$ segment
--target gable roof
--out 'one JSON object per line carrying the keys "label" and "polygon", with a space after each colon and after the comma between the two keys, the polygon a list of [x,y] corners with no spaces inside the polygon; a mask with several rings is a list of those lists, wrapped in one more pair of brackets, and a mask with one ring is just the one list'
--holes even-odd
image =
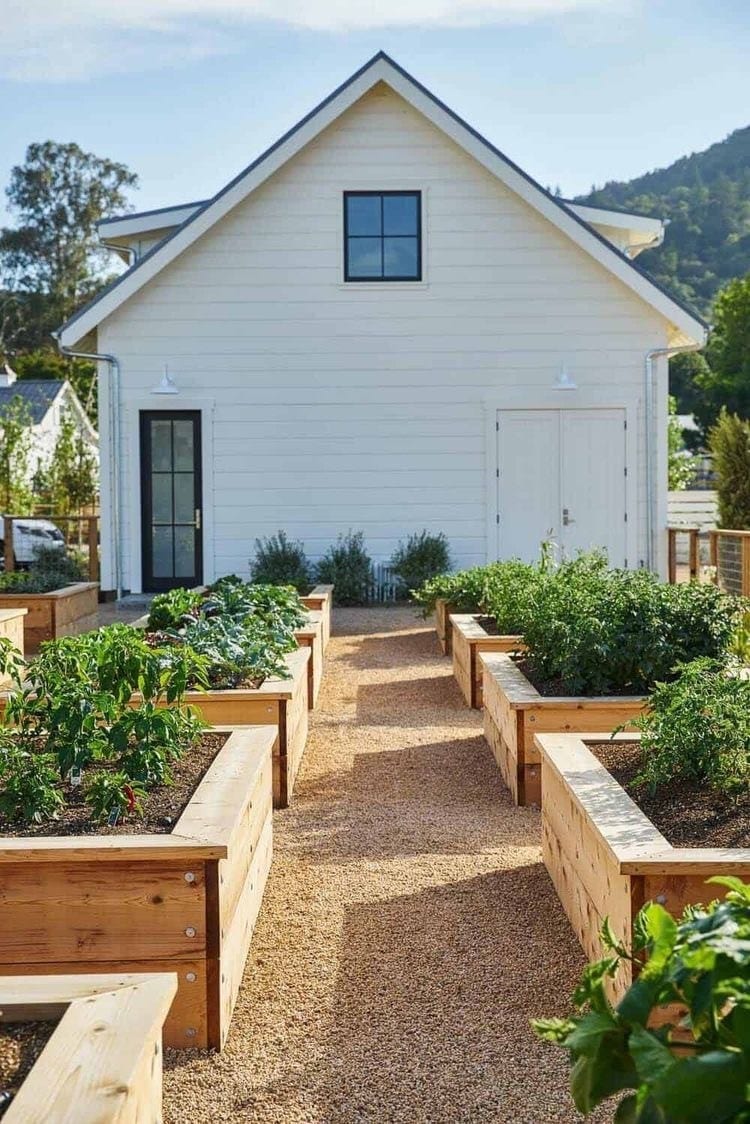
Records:
{"label": "gable roof", "polygon": [[193,243],[379,82],[384,82],[413,107],[645,301],[672,325],[674,343],[698,344],[704,341],[706,325],[695,313],[648,277],[633,261],[620,252],[561,199],[557,199],[431,93],[386,54],[380,51],[214,196],[195,211],[129,269],[64,324],[54,335],[63,346],[73,346]]}
{"label": "gable roof", "polygon": [[20,397],[28,407],[30,412],[32,425],[37,425],[41,423],[56,399],[61,393],[66,384],[64,380],[18,380],[8,386],[0,386],[0,408],[5,407],[15,398]]}

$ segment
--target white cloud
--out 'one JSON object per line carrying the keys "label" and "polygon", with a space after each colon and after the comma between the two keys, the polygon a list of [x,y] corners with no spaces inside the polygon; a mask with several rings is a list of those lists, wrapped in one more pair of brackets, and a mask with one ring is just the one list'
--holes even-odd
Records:
{"label": "white cloud", "polygon": [[547,18],[577,13],[619,11],[633,0],[4,0],[0,55],[4,76],[21,80],[62,80],[83,78],[106,70],[127,71],[174,64],[234,49],[232,30],[236,25],[264,21],[321,32],[341,32],[413,27],[474,27],[487,25],[524,24]]}

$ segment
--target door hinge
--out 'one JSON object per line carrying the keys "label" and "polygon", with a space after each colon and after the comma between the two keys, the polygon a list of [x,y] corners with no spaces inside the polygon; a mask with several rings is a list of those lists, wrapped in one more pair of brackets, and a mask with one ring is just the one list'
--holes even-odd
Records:
{"label": "door hinge", "polygon": [[624,468],[624,476],[627,477],[628,475],[628,469],[626,465]]}
{"label": "door hinge", "polygon": [[496,468],[496,478],[498,478],[498,480],[500,476],[500,472],[499,468]]}
{"label": "door hinge", "polygon": [[624,520],[627,524],[628,520],[628,515],[626,511],[624,514]]}
{"label": "door hinge", "polygon": [[624,430],[627,430],[628,426],[627,419],[624,419],[623,426],[624,426]]}
{"label": "door hinge", "polygon": [[496,432],[499,432],[499,421],[496,420]]}
{"label": "door hinge", "polygon": [[496,524],[499,525],[500,523],[500,516],[498,513],[496,516]]}

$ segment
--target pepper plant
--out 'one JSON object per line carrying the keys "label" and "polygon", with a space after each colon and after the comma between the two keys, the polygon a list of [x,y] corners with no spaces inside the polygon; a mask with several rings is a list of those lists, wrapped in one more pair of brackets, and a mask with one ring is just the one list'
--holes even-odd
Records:
{"label": "pepper plant", "polygon": [[[606,922],[602,934],[612,954],[588,966],[574,995],[575,1014],[571,1018],[533,1020],[534,1031],[542,1038],[568,1050],[572,1065],[570,1088],[576,1107],[586,1115],[613,1097],[622,1096],[614,1113],[615,1124],[748,1124],[750,1120],[750,885],[728,875],[708,880],[729,889],[724,901],[687,909],[679,922],[657,903],[647,904],[638,914],[633,956],[615,939]],[[616,975],[624,962],[645,954],[646,959],[636,978],[616,1007],[607,998],[605,984]],[[685,1018],[663,1022],[665,1008],[687,1010]]]}

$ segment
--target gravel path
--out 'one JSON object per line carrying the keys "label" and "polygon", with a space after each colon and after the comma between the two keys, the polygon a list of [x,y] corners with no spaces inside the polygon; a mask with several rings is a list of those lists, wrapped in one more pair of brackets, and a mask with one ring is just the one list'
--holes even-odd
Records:
{"label": "gravel path", "polygon": [[291,809],[275,815],[275,858],[228,1044],[222,1055],[171,1055],[165,1075],[166,1124],[236,1121],[328,1124],[460,1122],[532,1124],[578,1120],[567,1095],[567,1066],[562,1052],[537,1042],[528,1028],[529,1016],[561,1013],[584,961],[540,861],[538,813],[511,806],[481,732],[481,717],[465,708],[434,634],[407,609],[337,610],[323,689]]}

